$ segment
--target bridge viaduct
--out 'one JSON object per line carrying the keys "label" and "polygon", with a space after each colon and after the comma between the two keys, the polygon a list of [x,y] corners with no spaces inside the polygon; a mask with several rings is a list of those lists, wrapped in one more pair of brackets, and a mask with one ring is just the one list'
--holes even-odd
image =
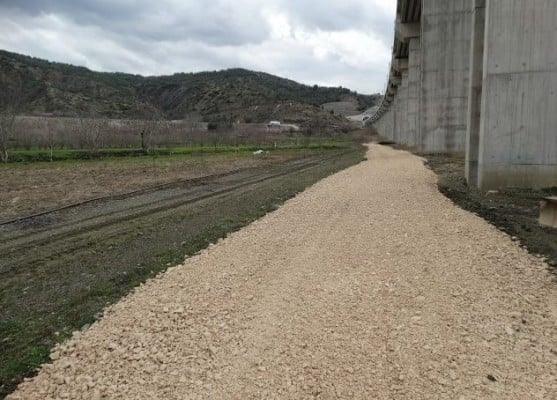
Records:
{"label": "bridge viaduct", "polygon": [[421,152],[466,152],[466,178],[468,183],[484,190],[510,186],[525,187],[542,187],[557,186],[557,0],[398,0],[392,60],[385,95],[377,112],[369,120],[382,135],[400,144],[407,145]]}

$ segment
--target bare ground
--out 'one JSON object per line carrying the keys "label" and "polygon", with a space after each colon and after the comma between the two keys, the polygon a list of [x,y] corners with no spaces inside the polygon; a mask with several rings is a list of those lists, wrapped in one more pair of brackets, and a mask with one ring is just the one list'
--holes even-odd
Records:
{"label": "bare ground", "polygon": [[528,254],[507,236],[478,217],[460,209],[438,192],[434,174],[423,166],[423,161],[409,153],[372,145],[367,161],[323,180],[262,219],[144,285],[105,312],[106,317],[53,351],[54,364],[44,366],[37,377],[23,384],[9,399],[81,398],[250,399],[260,398],[457,399],[551,399],[557,394],[557,289],[546,263]]}
{"label": "bare ground", "polygon": [[464,154],[455,153],[451,154],[424,154],[428,161],[428,165],[438,176],[438,186],[440,191],[459,206],[482,217],[504,232],[512,236],[514,240],[533,254],[539,254],[545,256],[547,262],[557,274],[557,229],[540,226],[538,221],[540,212],[540,200],[544,197],[557,195],[557,187],[540,189],[505,188],[495,191],[483,192],[472,186],[468,186],[464,174]]}
{"label": "bare ground", "polygon": [[0,220],[26,215],[94,198],[124,193],[170,182],[224,173],[235,170],[279,163],[304,156],[305,152],[299,150],[277,152],[265,157],[254,157],[251,152],[195,155],[187,155],[155,157],[120,158],[91,161],[69,161],[48,163],[14,164],[0,165],[0,205]]}

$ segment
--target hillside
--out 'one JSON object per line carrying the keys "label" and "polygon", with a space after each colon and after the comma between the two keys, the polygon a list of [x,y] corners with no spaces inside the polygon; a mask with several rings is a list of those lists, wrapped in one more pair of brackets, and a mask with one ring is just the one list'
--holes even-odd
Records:
{"label": "hillside", "polygon": [[81,67],[48,61],[0,50],[0,91],[8,92],[15,87],[19,93],[20,111],[27,114],[51,113],[63,116],[103,116],[113,118],[139,118],[155,114],[171,119],[179,119],[191,117],[202,118],[207,121],[229,121],[241,119],[262,123],[272,117],[299,122],[301,115],[319,115],[324,118],[339,120],[320,108],[321,104],[340,101],[347,97],[355,98],[359,108],[364,109],[378,102],[378,95],[361,95],[342,87],[334,88],[305,85],[265,73],[236,68],[220,71],[193,73],[179,73],[169,76],[144,77],[130,74],[97,72]]}

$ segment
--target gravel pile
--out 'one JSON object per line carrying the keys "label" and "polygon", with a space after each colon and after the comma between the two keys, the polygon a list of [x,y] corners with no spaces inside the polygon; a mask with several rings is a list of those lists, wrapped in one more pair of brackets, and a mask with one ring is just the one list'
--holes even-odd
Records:
{"label": "gravel pile", "polygon": [[267,216],[139,288],[106,311],[103,319],[53,351],[54,364],[43,366],[37,377],[23,383],[8,399],[261,399],[371,399],[548,399],[557,397],[557,287],[544,262],[528,254],[508,237],[479,218],[460,209],[436,191],[435,176],[423,166],[422,160],[405,152],[372,145],[366,161],[323,180]]}

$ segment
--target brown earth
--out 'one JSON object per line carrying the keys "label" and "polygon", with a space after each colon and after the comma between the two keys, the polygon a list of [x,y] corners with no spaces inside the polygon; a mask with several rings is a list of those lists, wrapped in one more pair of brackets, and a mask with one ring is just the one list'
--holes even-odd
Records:
{"label": "brown earth", "polygon": [[44,366],[37,377],[23,384],[9,399],[40,399],[63,398],[88,399],[114,398],[217,399],[299,398],[416,399],[550,399],[557,391],[557,290],[547,264],[526,252],[504,234],[480,218],[457,207],[437,191],[435,175],[424,167],[422,160],[405,152],[375,145],[370,148],[367,161],[325,179],[265,217],[142,286],[106,311],[105,318],[53,351],[54,364]]}
{"label": "brown earth", "polygon": [[250,152],[196,155],[188,155],[155,157],[117,158],[93,161],[84,161],[44,162],[25,164],[14,164],[0,165],[0,205],[0,220],[31,214],[90,199],[110,195],[115,195],[171,182],[196,178],[247,168],[275,164],[306,156],[312,151],[306,150],[277,152],[263,157],[256,157]]}

